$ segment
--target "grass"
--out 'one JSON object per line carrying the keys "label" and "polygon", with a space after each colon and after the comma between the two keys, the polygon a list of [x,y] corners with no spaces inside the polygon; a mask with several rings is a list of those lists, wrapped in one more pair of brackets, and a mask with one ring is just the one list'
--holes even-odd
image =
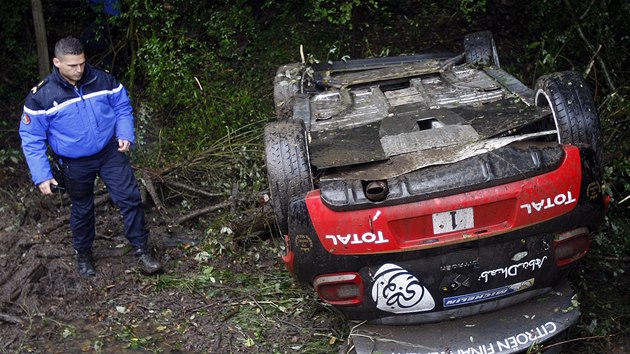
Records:
{"label": "grass", "polygon": [[[227,326],[234,333],[233,350],[279,353],[290,351],[305,353],[336,352],[343,336],[344,321],[328,306],[319,301],[312,290],[297,286],[280,261],[281,246],[275,239],[258,241],[247,246],[247,249],[239,249],[236,243],[222,244],[222,255],[208,257],[217,247],[216,240],[202,242],[194,253],[190,255],[200,263],[198,269],[190,274],[176,274],[160,276],[156,281],[155,286],[157,291],[167,292],[173,290],[190,292],[202,296],[209,305],[207,311],[198,312],[196,316],[212,316],[223,327]],[[221,303],[221,309],[217,310],[212,304]]]}

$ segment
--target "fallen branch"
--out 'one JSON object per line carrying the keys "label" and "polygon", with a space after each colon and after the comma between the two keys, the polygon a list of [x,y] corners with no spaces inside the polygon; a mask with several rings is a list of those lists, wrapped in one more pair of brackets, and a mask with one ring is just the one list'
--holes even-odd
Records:
{"label": "fallen branch", "polygon": [[36,257],[49,259],[60,258],[72,257],[76,254],[74,250],[61,250],[55,249],[53,250],[37,250],[35,254],[36,254]]}
{"label": "fallen branch", "polygon": [[0,321],[2,321],[6,323],[15,324],[22,324],[23,321],[19,318],[15,316],[9,315],[4,313],[0,313]]}
{"label": "fallen branch", "polygon": [[627,196],[621,200],[618,204],[621,204],[625,202],[630,199],[630,195]]}
{"label": "fallen branch", "polygon": [[185,184],[173,181],[166,180],[165,179],[164,184],[174,187],[180,188],[197,194],[209,197],[217,197],[224,196],[227,194],[223,193],[214,193],[206,191],[201,189],[195,188]]}
{"label": "fallen branch", "polygon": [[595,0],[592,0],[588,7],[587,8],[584,12],[579,18],[582,22],[585,19],[590,11],[590,10],[595,2]]}
{"label": "fallen branch", "polygon": [[596,59],[596,57],[599,53],[602,47],[602,45],[600,44],[595,53],[594,53],[585,70],[585,75],[588,76],[592,68],[595,63]]}
{"label": "fallen branch", "polygon": [[238,202],[238,198],[237,200],[238,194],[238,188],[239,186],[237,182],[236,182],[234,183],[233,183],[230,200],[231,201],[230,212],[233,213],[237,210],[236,209]]}
{"label": "fallen branch", "polygon": [[229,199],[225,201],[205,208],[199,209],[181,217],[172,222],[177,225],[181,224],[205,214],[224,208],[230,207],[232,205],[232,201]]}
{"label": "fallen branch", "polygon": [[155,186],[151,177],[149,173],[145,169],[142,172],[142,181],[148,193],[151,197],[158,211],[161,213],[167,211],[157,193]]}
{"label": "fallen branch", "polygon": [[550,348],[552,348],[556,346],[562,346],[568,343],[575,342],[593,340],[608,339],[613,337],[613,335],[607,335],[603,336],[593,336],[570,339],[562,341],[548,345],[544,345],[542,349],[546,350]]}

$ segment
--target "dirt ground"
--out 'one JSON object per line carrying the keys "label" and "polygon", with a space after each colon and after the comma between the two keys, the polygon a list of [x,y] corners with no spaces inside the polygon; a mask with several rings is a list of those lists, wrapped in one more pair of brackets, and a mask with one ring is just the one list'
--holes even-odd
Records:
{"label": "dirt ground", "polygon": [[[97,188],[97,237],[93,248],[98,276],[84,279],[77,274],[68,221],[70,204],[67,195],[42,196],[26,181],[9,180],[6,173],[0,178],[0,227],[0,353],[283,353],[339,353],[349,329],[343,318],[317,300],[312,290],[297,288],[280,259],[282,241],[268,235],[231,237],[221,238],[207,232],[208,226],[196,227],[191,223],[177,227],[167,225],[161,213],[147,205],[147,221],[155,251],[165,266],[165,273],[155,276],[145,276],[139,272],[123,236],[121,217],[104,192]],[[630,342],[626,336],[627,310],[627,264],[607,266],[602,258],[596,242],[572,282],[579,289],[582,317],[564,349],[563,353],[626,353]],[[220,213],[203,217],[220,218]]]}
{"label": "dirt ground", "polygon": [[[198,276],[200,269],[198,242],[203,238],[203,232],[182,228],[174,231],[163,226],[155,209],[147,208],[147,218],[153,246],[165,266],[164,275],[148,276],[140,274],[123,236],[121,219],[116,208],[108,200],[97,205],[97,237],[93,248],[98,275],[93,278],[80,277],[77,272],[68,221],[69,201],[66,195],[43,196],[25,184],[22,189],[0,190],[0,323],[0,352],[14,353],[147,352],[180,353],[187,352],[227,353],[238,352],[307,352],[315,335],[320,335],[320,342],[334,353],[339,334],[331,332],[335,317],[326,315],[327,309],[313,299],[308,291],[294,288],[288,275],[268,239],[241,247],[241,256],[226,252],[224,256],[211,257],[204,262],[204,272],[213,272],[209,283],[186,281]],[[278,278],[275,290],[258,296],[251,292],[251,280],[260,275]],[[274,300],[274,293],[282,293],[281,284],[295,294],[292,299]],[[268,278],[260,278],[260,283],[266,283]],[[243,258],[252,253],[251,261]],[[229,279],[242,279],[233,283]]]}

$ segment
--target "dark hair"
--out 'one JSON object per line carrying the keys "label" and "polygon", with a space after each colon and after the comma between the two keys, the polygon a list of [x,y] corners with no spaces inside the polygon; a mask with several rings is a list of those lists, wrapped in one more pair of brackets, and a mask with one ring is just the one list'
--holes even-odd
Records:
{"label": "dark hair", "polygon": [[71,36],[69,36],[59,40],[55,45],[54,54],[56,58],[60,58],[65,55],[79,55],[85,52],[82,43],[78,39]]}

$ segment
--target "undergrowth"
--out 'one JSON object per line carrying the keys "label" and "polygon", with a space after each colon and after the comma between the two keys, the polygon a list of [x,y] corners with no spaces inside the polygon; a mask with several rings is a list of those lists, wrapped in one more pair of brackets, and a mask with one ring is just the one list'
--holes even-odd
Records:
{"label": "undergrowth", "polygon": [[[336,352],[343,337],[343,321],[331,308],[318,300],[312,290],[297,286],[289,274],[279,262],[283,250],[280,242],[273,239],[254,241],[243,249],[229,237],[216,239],[214,232],[209,232],[205,240],[189,252],[198,264],[197,271],[190,274],[161,275],[156,281],[156,290],[163,291],[174,289],[203,294],[209,302],[219,302],[224,304],[224,312],[200,314],[214,317],[228,325],[232,325],[239,329],[240,334],[239,341],[233,344],[234,349],[240,348],[249,351],[279,353],[288,348],[300,353],[319,353]],[[278,332],[282,333],[283,338],[276,337]]]}

